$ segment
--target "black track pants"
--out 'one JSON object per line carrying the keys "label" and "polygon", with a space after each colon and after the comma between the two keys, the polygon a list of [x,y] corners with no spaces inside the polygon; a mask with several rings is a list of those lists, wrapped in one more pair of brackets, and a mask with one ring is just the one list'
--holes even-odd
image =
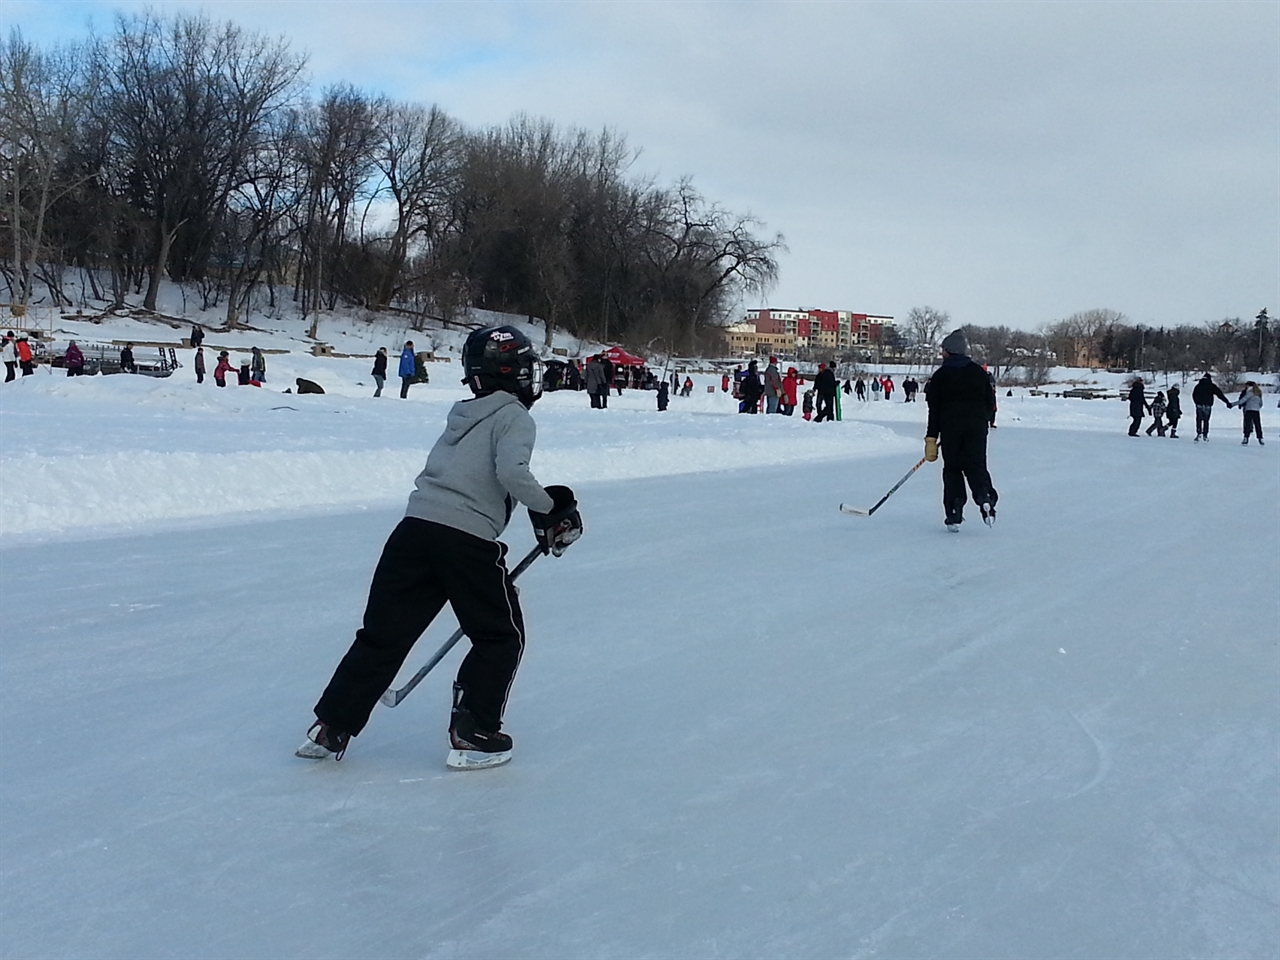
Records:
{"label": "black track pants", "polygon": [[1243,434],[1246,439],[1250,436],[1252,430],[1260,442],[1263,438],[1260,417],[1260,411],[1254,410],[1245,410],[1243,413]]}
{"label": "black track pants", "polygon": [[967,499],[965,486],[966,480],[976,503],[995,503],[997,498],[986,464],[987,426],[983,424],[975,427],[963,428],[947,428],[941,431],[940,446],[943,459],[943,493],[944,509],[948,520],[960,518]]}
{"label": "black track pants", "polygon": [[371,583],[363,624],[315,708],[317,718],[352,735],[360,733],[382,693],[390,686],[413,645],[448,601],[473,647],[462,662],[457,678],[464,691],[462,704],[486,730],[499,731],[506,700],[524,648],[524,625],[516,594],[504,562],[507,546],[439,524],[415,518],[404,518],[388,538]]}

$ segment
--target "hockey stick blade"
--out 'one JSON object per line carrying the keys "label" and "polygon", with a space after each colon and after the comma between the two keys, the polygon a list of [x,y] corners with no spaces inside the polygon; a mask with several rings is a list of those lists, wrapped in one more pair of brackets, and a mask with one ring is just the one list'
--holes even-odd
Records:
{"label": "hockey stick blade", "polygon": [[926,462],[926,458],[922,457],[873,507],[866,510],[850,507],[844,504],[840,505],[840,511],[851,515],[868,517],[872,515]]}

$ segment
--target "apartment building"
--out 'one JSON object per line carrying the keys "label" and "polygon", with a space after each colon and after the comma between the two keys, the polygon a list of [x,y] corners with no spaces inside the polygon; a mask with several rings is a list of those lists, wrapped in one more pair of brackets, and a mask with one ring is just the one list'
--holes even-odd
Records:
{"label": "apartment building", "polygon": [[893,317],[838,311],[803,309],[795,310],[760,308],[747,311],[743,321],[727,329],[731,351],[760,354],[776,352],[791,353],[810,350],[841,353],[860,347],[869,347],[892,340]]}

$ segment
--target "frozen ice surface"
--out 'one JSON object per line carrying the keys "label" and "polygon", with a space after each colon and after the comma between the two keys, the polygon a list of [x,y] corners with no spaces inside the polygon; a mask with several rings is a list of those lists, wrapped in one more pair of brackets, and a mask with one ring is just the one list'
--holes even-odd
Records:
{"label": "frozen ice surface", "polygon": [[[937,465],[926,465],[872,519],[841,516],[838,502],[871,505],[917,458],[924,406],[845,403],[851,419],[833,426],[725,415],[727,398],[703,393],[659,417],[639,393],[592,412],[583,396],[554,395],[538,406],[540,479],[575,484],[588,533],[561,558],[541,558],[520,581],[530,640],[506,718],[516,757],[498,771],[446,772],[448,689],[458,651],[395,711],[381,707],[340,764],[294,759],[314,702],[357,626],[376,557],[456,389],[436,384],[405,403],[352,396],[299,397],[116,377],[0,388],[4,511],[0,632],[0,956],[21,957],[1274,957],[1280,940],[1280,843],[1277,836],[1280,603],[1280,445],[1240,448],[1236,412],[1218,411],[1213,444],[1126,437],[1123,405],[1037,399],[1004,402],[990,457],[1002,509],[994,530],[970,516],[957,537],[943,531]],[[455,626],[445,614],[406,662],[406,677]],[[521,510],[506,535],[517,557],[533,544]]]}

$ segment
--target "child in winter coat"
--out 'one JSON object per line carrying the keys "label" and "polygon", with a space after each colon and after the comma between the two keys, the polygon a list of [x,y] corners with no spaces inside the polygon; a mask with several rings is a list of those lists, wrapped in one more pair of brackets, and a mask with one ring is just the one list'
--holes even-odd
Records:
{"label": "child in winter coat", "polygon": [[1262,392],[1256,381],[1248,381],[1235,404],[1243,410],[1243,446],[1248,444],[1251,433],[1255,431],[1259,445],[1263,445],[1263,439],[1260,418],[1260,413],[1263,402]]}
{"label": "child in winter coat", "polygon": [[537,432],[529,409],[541,393],[541,369],[532,342],[515,327],[481,328],[469,336],[462,351],[463,372],[474,397],[452,405],[445,428],[418,476],[404,516],[389,537],[374,572],[361,627],[315,707],[315,720],[296,755],[310,760],[341,759],[351,739],[361,733],[381,695],[387,690],[414,644],[447,602],[473,645],[461,664],[453,688],[447,766],[453,770],[495,766],[511,760],[512,738],[502,731],[503,714],[526,640],[519,599],[504,561],[508,547],[499,541],[517,501],[527,506],[541,552],[559,556],[583,531],[573,492],[564,486],[543,487],[528,468]]}
{"label": "child in winter coat", "polygon": [[228,357],[228,352],[224,350],[219,353],[218,362],[215,368],[213,375],[215,382],[218,387],[226,387],[226,378],[229,373],[235,372],[235,368],[231,364]]}
{"label": "child in winter coat", "polygon": [[1159,390],[1150,405],[1150,411],[1154,419],[1152,423],[1145,432],[1148,437],[1156,430],[1161,438],[1165,436],[1165,425],[1163,419],[1166,409],[1165,393]]}
{"label": "child in winter coat", "polygon": [[1171,439],[1177,437],[1176,431],[1178,422],[1181,418],[1180,395],[1180,389],[1176,385],[1170,387],[1167,396],[1165,413],[1168,425],[1168,435]]}
{"label": "child in winter coat", "polygon": [[813,415],[814,403],[814,393],[813,389],[809,389],[803,392],[802,405],[803,420],[810,421]]}

